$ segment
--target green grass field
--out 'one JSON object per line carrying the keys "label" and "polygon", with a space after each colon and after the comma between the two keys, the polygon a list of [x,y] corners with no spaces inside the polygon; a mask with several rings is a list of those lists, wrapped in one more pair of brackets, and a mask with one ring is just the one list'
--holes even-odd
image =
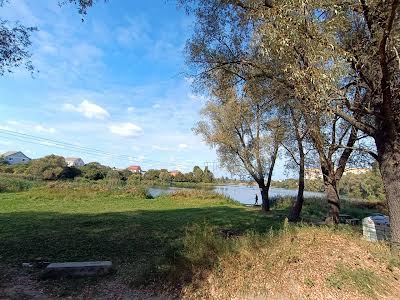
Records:
{"label": "green grass field", "polygon": [[218,227],[265,232],[272,226],[278,228],[284,215],[278,217],[279,213],[274,214],[274,218],[264,218],[255,210],[248,209],[225,198],[202,192],[195,193],[193,197],[163,197],[155,199],[145,199],[132,196],[128,193],[100,192],[41,188],[19,193],[0,193],[0,258],[3,263],[19,264],[23,262],[39,259],[49,261],[112,260],[123,277],[128,277],[133,281],[146,280],[172,268],[175,259],[181,257],[182,241],[186,227],[194,223],[207,222]]}
{"label": "green grass field", "polygon": [[[289,203],[284,201],[274,207],[270,214],[264,215],[256,208],[248,208],[221,196],[205,191],[184,192],[152,199],[135,196],[125,191],[99,191],[87,189],[67,189],[54,186],[37,188],[17,193],[0,193],[0,260],[4,265],[20,266],[22,262],[41,260],[53,262],[100,260],[111,260],[116,267],[116,276],[131,284],[138,285],[158,280],[171,279],[171,274],[178,278],[190,268],[191,262],[186,259],[191,256],[184,252],[184,240],[189,228],[196,224],[206,224],[217,229],[231,229],[244,233],[251,233],[261,236],[270,234],[272,229],[277,231],[281,228],[288,211]],[[315,220],[322,219],[326,212],[325,202],[320,199],[309,200],[304,210],[304,217]],[[344,209],[359,217],[377,210],[360,208],[352,204],[346,204]]]}

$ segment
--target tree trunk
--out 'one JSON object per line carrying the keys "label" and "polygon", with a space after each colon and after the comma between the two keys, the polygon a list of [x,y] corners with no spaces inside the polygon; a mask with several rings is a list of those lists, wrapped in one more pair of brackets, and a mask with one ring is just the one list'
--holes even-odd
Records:
{"label": "tree trunk", "polygon": [[260,193],[261,191],[262,205],[262,211],[265,213],[270,211],[269,195],[269,188],[266,187],[264,183],[260,184],[259,183]]}
{"label": "tree trunk", "polygon": [[305,186],[304,175],[305,172],[304,167],[305,156],[303,151],[301,149],[300,154],[300,160],[298,184],[298,191],[296,200],[291,210],[289,217],[289,221],[294,222],[299,221],[301,212],[304,201],[304,190]]}
{"label": "tree trunk", "polygon": [[389,141],[384,138],[376,140],[378,150],[380,170],[384,186],[389,212],[391,232],[391,246],[392,252],[395,256],[400,257],[400,140],[396,141]]}
{"label": "tree trunk", "polygon": [[329,209],[328,215],[325,221],[328,224],[339,224],[340,203],[339,194],[337,188],[337,182],[335,174],[333,170],[329,171],[329,168],[322,167],[321,170],[322,170],[324,186],[326,196],[328,201]]}

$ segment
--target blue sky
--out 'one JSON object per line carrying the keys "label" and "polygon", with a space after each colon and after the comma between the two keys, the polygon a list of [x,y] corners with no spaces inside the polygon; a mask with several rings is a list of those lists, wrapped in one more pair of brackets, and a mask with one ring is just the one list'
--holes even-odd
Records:
{"label": "blue sky", "polygon": [[[114,157],[102,155],[93,155],[68,149],[53,148],[50,143],[45,145],[28,143],[0,135],[0,151],[21,150],[34,159],[51,153],[67,156],[81,156],[85,162],[94,161],[121,168],[133,164],[140,164],[143,169],[164,168],[188,171],[195,165],[204,166],[205,161],[217,161],[215,151],[209,148],[191,130],[199,118],[199,113],[205,98],[192,92],[183,53],[186,39],[192,34],[192,18],[176,7],[176,2],[163,0],[137,1],[110,0],[106,3],[100,1],[89,10],[83,23],[73,4],[59,7],[56,0],[12,0],[0,10],[1,17],[10,20],[20,20],[25,26],[37,26],[39,31],[32,35],[32,61],[39,72],[32,77],[26,70],[19,69],[0,78],[0,128],[34,135],[118,154],[125,157]],[[283,175],[281,161],[274,177],[280,179]]]}

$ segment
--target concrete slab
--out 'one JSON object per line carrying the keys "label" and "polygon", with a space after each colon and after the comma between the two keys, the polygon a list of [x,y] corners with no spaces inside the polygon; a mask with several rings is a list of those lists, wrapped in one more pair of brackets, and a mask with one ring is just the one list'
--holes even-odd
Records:
{"label": "concrete slab", "polygon": [[45,270],[45,277],[58,277],[69,276],[73,277],[94,276],[98,276],[107,274],[112,271],[112,261],[90,261],[88,262],[70,262],[56,263],[52,263],[47,266]]}

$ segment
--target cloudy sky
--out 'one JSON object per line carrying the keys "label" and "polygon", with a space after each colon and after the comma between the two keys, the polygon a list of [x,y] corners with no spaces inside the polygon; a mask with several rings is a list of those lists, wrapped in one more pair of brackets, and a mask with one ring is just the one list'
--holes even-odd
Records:
{"label": "cloudy sky", "polygon": [[[36,26],[39,30],[32,35],[32,60],[38,72],[33,76],[22,68],[0,78],[0,129],[13,131],[49,139],[48,142],[29,140],[0,133],[0,151],[21,150],[33,158],[53,153],[65,156],[81,156],[85,162],[96,161],[112,166],[125,167],[131,164],[140,164],[143,169],[158,168],[179,169],[186,172],[196,164],[203,167],[206,161],[217,161],[215,152],[202,142],[200,137],[193,134],[192,129],[199,117],[199,111],[206,99],[192,92],[183,53],[185,42],[192,32],[192,18],[176,7],[175,1],[158,0],[144,1],[109,0],[106,4],[100,1],[89,11],[83,23],[73,4],[59,7],[56,0],[12,0],[0,10],[1,17],[13,21],[18,21],[27,26]],[[280,163],[274,178],[282,178],[282,163]],[[51,140],[61,141],[69,145],[55,147]],[[95,153],[89,149],[98,149],[108,154]]]}

